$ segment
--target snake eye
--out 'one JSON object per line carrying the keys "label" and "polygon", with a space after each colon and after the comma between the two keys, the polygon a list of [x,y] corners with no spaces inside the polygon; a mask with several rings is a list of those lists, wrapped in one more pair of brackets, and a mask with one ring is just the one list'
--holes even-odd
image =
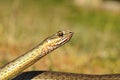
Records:
{"label": "snake eye", "polygon": [[59,36],[63,36],[64,35],[62,31],[58,31],[57,35]]}

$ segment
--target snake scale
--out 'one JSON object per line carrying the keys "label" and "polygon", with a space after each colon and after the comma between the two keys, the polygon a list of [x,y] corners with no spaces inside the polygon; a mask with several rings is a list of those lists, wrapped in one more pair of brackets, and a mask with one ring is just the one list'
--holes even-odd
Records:
{"label": "snake scale", "polygon": [[24,54],[17,58],[1,68],[0,71],[0,80],[12,80],[10,79],[15,80],[120,80],[120,74],[113,74],[97,75],[82,74],[68,73],[60,72],[44,71],[37,71],[23,72],[22,74],[22,71],[30,66],[43,57],[57,48],[68,42],[71,38],[73,34],[73,32],[65,30],[63,31],[59,31],[51,36],[47,38],[42,42],[34,48],[26,53],[27,54]]}

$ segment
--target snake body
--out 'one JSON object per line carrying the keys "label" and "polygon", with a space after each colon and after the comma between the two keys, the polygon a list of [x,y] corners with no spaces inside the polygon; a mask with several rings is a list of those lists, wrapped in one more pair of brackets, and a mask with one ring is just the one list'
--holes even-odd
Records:
{"label": "snake body", "polygon": [[21,75],[20,73],[25,69],[30,66],[43,57],[57,48],[68,42],[71,38],[73,34],[73,32],[69,31],[58,31],[58,32],[47,38],[37,46],[31,50],[26,53],[27,54],[22,55],[16,59],[6,65],[0,69],[0,80],[6,80],[10,79],[15,80],[120,80],[120,74],[106,74],[102,75],[84,74],[66,73],[62,72],[44,71],[35,71],[23,72]]}
{"label": "snake body", "polygon": [[30,72],[25,72],[21,74],[12,80],[120,80],[120,74],[103,74],[99,75],[95,74],[97,75],[93,74],[80,74],[74,73],[62,72],[48,71],[28,71]]}
{"label": "snake body", "polygon": [[51,52],[57,48],[61,46],[70,40],[73,34],[73,32],[67,31],[58,31],[58,32],[47,38],[37,46],[31,50],[29,51],[25,54],[19,57],[3,67],[0,71],[0,80],[6,80],[14,78],[16,76],[22,72],[22,71],[30,66],[40,59],[44,56]]}

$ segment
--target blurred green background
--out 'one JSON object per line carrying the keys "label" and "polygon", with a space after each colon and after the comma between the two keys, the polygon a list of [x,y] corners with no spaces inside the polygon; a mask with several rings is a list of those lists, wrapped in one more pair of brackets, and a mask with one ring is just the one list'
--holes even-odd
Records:
{"label": "blurred green background", "polygon": [[75,2],[75,0],[0,0],[0,67],[4,65],[22,54],[23,54],[32,48],[46,38],[46,37],[51,35],[59,30],[70,30],[74,32],[74,35],[69,43],[68,43],[45,57],[33,65],[29,68],[26,70],[43,70],[58,71],[62,72],[83,73],[94,73],[98,74],[109,73],[119,73],[120,71],[120,11],[112,11],[101,8],[100,7],[92,8],[88,6],[87,7],[79,6]]}

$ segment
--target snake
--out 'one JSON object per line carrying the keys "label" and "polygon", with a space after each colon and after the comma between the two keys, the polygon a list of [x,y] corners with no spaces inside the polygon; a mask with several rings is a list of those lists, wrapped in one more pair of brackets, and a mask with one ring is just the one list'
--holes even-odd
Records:
{"label": "snake", "polygon": [[63,30],[56,32],[56,33],[51,36],[50,36],[45,39],[35,47],[24,54],[20,56],[4,66],[0,69],[0,80],[120,80],[120,74],[111,74],[97,75],[85,74],[69,73],[62,72],[48,71],[35,71],[21,72],[24,70],[35,63],[36,62],[42,58],[46,55],[63,45],[69,41],[73,35],[73,32],[68,30]]}

